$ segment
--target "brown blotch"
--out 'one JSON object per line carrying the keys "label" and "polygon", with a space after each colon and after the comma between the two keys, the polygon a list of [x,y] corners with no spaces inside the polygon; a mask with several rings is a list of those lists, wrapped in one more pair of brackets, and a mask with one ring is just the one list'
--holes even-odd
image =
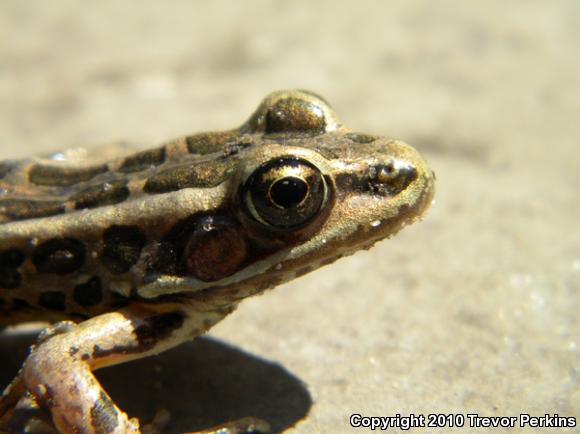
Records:
{"label": "brown blotch", "polygon": [[98,398],[90,411],[91,417],[91,423],[94,429],[95,434],[108,434],[114,432],[118,425],[118,416],[117,411],[112,401],[106,393],[101,390]]}
{"label": "brown blotch", "polygon": [[80,168],[53,166],[49,165],[37,164],[30,169],[29,176],[29,181],[37,185],[48,186],[69,186],[88,181],[98,175],[107,171],[107,167],[105,164],[96,166]]}
{"label": "brown blotch", "polygon": [[91,186],[74,194],[68,199],[74,203],[74,208],[78,210],[115,204],[125,201],[129,196],[130,192],[127,186],[127,180],[114,180],[102,184]]}
{"label": "brown blotch", "polygon": [[107,229],[103,235],[103,244],[102,261],[107,268],[114,274],[119,274],[127,272],[139,259],[142,249],[145,244],[146,240],[144,233],[137,226],[121,225],[116,225]]}
{"label": "brown blotch", "polygon": [[230,160],[220,160],[222,161],[203,162],[173,167],[162,171],[150,177],[146,182],[143,190],[148,193],[164,193],[179,190],[185,188],[209,188],[217,186],[226,179],[233,169],[234,165]]}
{"label": "brown blotch", "polygon": [[185,275],[186,271],[183,259],[183,252],[186,244],[191,234],[195,230],[197,219],[201,217],[197,213],[175,223],[171,229],[165,234],[158,247],[155,255],[148,257],[148,271],[147,275],[163,274],[180,275]]}
{"label": "brown blotch", "polygon": [[176,330],[182,327],[186,317],[184,313],[177,311],[175,312],[170,312],[157,315],[146,318],[143,323],[135,328],[135,334],[139,342],[139,347],[143,350],[154,347],[156,343],[168,337]]}
{"label": "brown blotch", "polygon": [[65,311],[65,293],[58,291],[47,291],[41,293],[38,300],[38,304],[42,307],[50,310],[61,311]]}
{"label": "brown blotch", "polygon": [[186,137],[185,139],[189,153],[203,155],[222,151],[222,148],[228,143],[234,141],[240,134],[236,131],[225,131],[221,132],[202,133]]}
{"label": "brown blotch", "polygon": [[15,299],[12,299],[12,310],[15,311],[23,311],[32,310],[35,308],[31,305],[25,300],[17,298],[13,298]]}
{"label": "brown blotch", "polygon": [[19,287],[21,283],[22,278],[20,273],[16,269],[0,267],[0,288],[9,289],[14,289]]}
{"label": "brown blotch", "polygon": [[89,307],[97,305],[101,302],[103,298],[101,282],[98,277],[93,277],[86,282],[82,284],[75,286],[73,293],[73,300],[81,306],[85,307]]}
{"label": "brown blotch", "polygon": [[39,272],[46,273],[50,273],[62,275],[71,273],[77,270],[83,265],[85,258],[85,250],[84,246],[80,241],[70,238],[61,238],[57,239],[52,239],[43,243],[37,247],[32,256],[32,261]]}
{"label": "brown blotch", "polygon": [[65,213],[65,205],[59,201],[36,200],[26,199],[5,199],[0,201],[0,214],[2,214],[11,220],[21,220],[44,217]]}
{"label": "brown blotch", "polygon": [[141,152],[125,158],[119,169],[120,172],[129,173],[136,172],[160,165],[166,160],[166,149],[162,147],[155,149]]}
{"label": "brown blotch", "polygon": [[111,300],[109,300],[108,304],[111,308],[116,310],[119,309],[129,306],[131,303],[130,299],[113,292],[111,293],[112,292],[108,293],[113,297]]}
{"label": "brown blotch", "polygon": [[186,247],[186,258],[188,273],[204,281],[215,281],[233,274],[241,268],[248,258],[248,248],[244,232],[239,225],[228,219],[218,219],[210,216],[200,220]]}
{"label": "brown blotch", "polygon": [[0,288],[9,289],[19,288],[21,281],[21,276],[17,268],[21,265],[25,258],[24,253],[17,249],[8,249],[0,252]]}
{"label": "brown blotch", "polygon": [[18,267],[24,262],[25,256],[23,252],[15,248],[5,250],[0,253],[0,267],[9,267],[14,268]]}

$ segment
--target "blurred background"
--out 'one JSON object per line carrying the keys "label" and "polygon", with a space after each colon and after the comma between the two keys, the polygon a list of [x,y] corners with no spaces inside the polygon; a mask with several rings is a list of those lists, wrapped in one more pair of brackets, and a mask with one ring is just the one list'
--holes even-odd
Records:
{"label": "blurred background", "polygon": [[[580,417],[580,215],[578,138],[580,134],[580,3],[576,1],[360,1],[154,1],[99,2],[8,0],[0,3],[0,158],[14,158],[126,138],[144,148],[186,133],[235,127],[244,121],[268,92],[285,88],[305,88],[321,94],[333,105],[344,124],[355,130],[401,138],[415,146],[431,162],[438,179],[436,201],[425,221],[407,229],[393,239],[247,302],[211,332],[209,338],[156,358],[106,370],[102,375],[116,401],[127,411],[148,423],[160,408],[172,413],[167,433],[201,428],[249,414],[265,417],[279,433],[356,432],[349,425],[350,413],[378,416],[439,413],[478,413],[486,416],[557,415]],[[0,370],[4,384],[22,359],[26,346],[5,345]]]}

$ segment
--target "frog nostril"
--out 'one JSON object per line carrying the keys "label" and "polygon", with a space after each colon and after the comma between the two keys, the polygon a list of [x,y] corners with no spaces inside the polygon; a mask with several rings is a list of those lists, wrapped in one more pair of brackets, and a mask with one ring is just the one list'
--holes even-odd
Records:
{"label": "frog nostril", "polygon": [[417,171],[415,167],[409,163],[402,161],[391,161],[390,163],[375,165],[369,168],[369,186],[372,192],[382,195],[395,195],[406,189],[417,177]]}

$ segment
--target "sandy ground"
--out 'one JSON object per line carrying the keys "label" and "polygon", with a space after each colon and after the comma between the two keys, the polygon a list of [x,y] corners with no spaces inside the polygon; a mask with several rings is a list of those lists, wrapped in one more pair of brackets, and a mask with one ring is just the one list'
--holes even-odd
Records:
{"label": "sandy ground", "polygon": [[[125,138],[146,146],[189,132],[229,128],[242,122],[266,93],[279,88],[307,88],[326,96],[347,126],[360,131],[400,137],[419,148],[437,172],[438,188],[435,204],[425,221],[402,232],[397,238],[246,302],[204,339],[158,357],[104,370],[100,376],[115,400],[131,414],[149,422],[160,408],[172,413],[168,433],[198,428],[251,414],[268,419],[278,433],[365,432],[349,427],[350,414],[379,416],[440,414],[502,416],[557,414],[580,419],[580,215],[578,138],[580,134],[580,4],[576,1],[463,2],[459,1],[334,2],[214,1],[125,2],[11,1],[0,4],[0,156],[19,157],[74,146]],[[12,337],[2,339],[0,377],[5,384],[26,351],[23,340]],[[515,430],[480,428],[477,432],[511,432]],[[467,418],[458,432],[473,431]]]}

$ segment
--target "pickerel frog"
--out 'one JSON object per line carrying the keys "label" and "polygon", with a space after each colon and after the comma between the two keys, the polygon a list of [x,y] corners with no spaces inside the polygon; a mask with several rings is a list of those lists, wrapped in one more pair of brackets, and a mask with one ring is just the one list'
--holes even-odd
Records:
{"label": "pickerel frog", "polygon": [[[306,91],[280,91],[268,95],[248,121],[235,130],[187,135],[154,149],[101,161],[58,154],[51,158],[0,162],[0,327],[28,321],[48,321],[54,324],[41,334],[18,375],[0,398],[0,420],[10,418],[22,397],[49,411],[59,433],[140,433],[139,423],[116,406],[94,377],[93,370],[159,353],[204,333],[236,308],[240,301],[372,245],[420,218],[432,201],[435,176],[416,150],[401,141],[352,132],[341,125],[326,101]],[[223,434],[267,429],[266,422],[248,418],[221,427]]]}

